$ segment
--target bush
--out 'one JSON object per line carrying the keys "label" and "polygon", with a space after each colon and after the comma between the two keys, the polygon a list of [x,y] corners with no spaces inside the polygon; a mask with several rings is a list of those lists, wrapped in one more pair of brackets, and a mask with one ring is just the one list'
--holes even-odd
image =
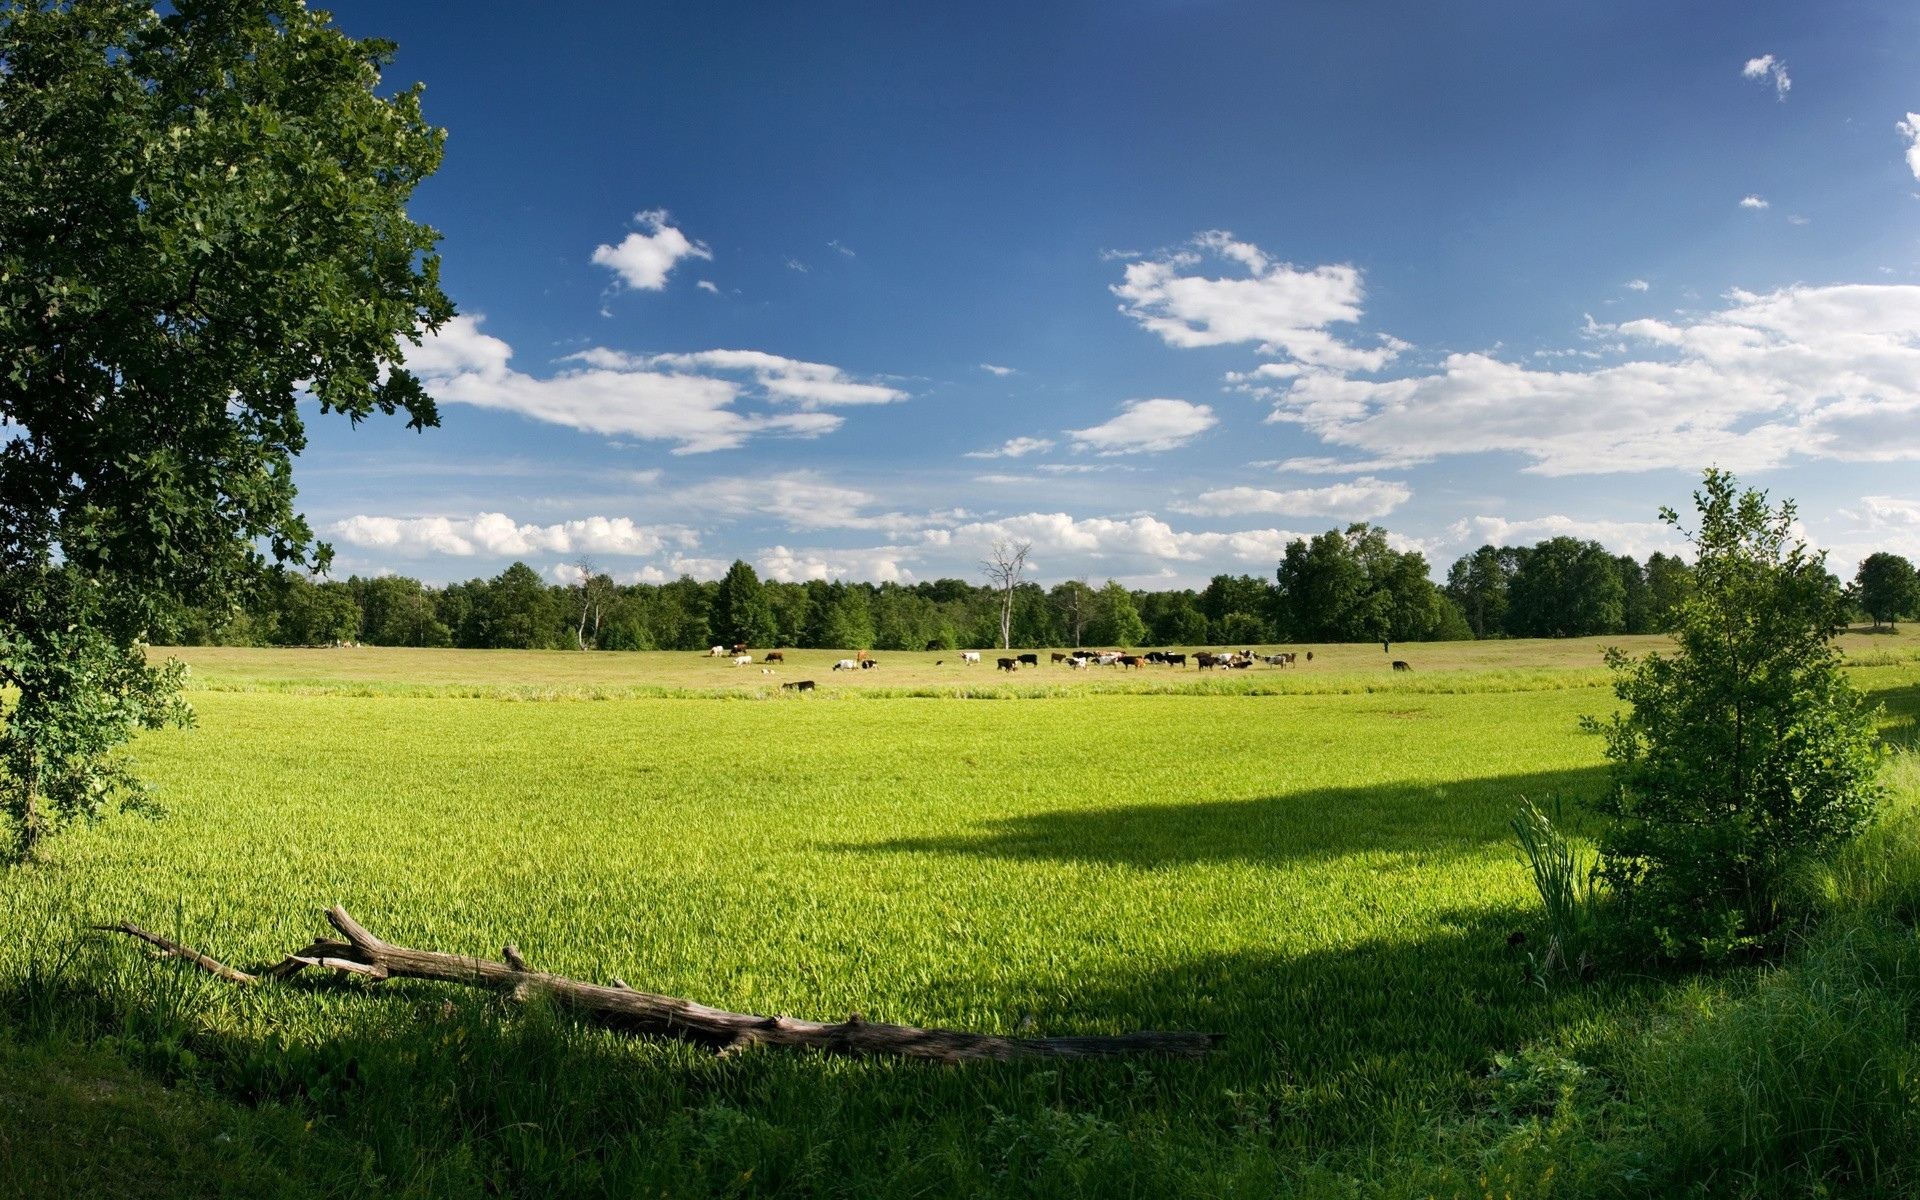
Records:
{"label": "bush", "polygon": [[[1601,878],[1610,885],[1632,929],[1651,937],[1669,957],[1712,957],[1776,942],[1793,878],[1865,826],[1879,799],[1871,711],[1843,675],[1832,635],[1847,619],[1847,597],[1818,554],[1793,538],[1794,504],[1770,508],[1762,491],[1738,492],[1732,475],[1711,469],[1695,499],[1701,525],[1689,538],[1697,553],[1693,590],[1674,617],[1676,652],[1635,659],[1610,649],[1616,695],[1632,708],[1590,728],[1605,734],[1615,785],[1594,807],[1608,822],[1600,837]],[[1663,508],[1662,520],[1678,527],[1678,515]]]}

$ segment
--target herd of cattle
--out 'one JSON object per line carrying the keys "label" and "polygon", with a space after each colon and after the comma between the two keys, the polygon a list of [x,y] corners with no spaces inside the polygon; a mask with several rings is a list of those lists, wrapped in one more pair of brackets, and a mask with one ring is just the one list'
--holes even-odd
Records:
{"label": "herd of cattle", "polygon": [[[1297,666],[1298,652],[1257,653],[1247,650],[1221,653],[1199,652],[1191,654],[1154,651],[1139,654],[1116,651],[1050,652],[1050,663],[1080,670],[1096,666],[1142,669],[1155,665],[1183,669],[1190,661],[1199,669],[1249,669],[1261,662],[1272,668]],[[730,647],[715,645],[708,652],[711,657],[729,656],[736,667],[754,664],[755,658],[744,643]],[[1038,668],[1041,664],[1037,652],[995,658],[997,669],[1012,672],[1027,666]],[[832,667],[833,671],[873,669],[880,664],[863,649],[853,658],[839,659]],[[782,683],[783,690],[812,691],[816,687],[812,679]],[[968,651],[958,654],[961,665],[979,665],[982,661],[982,652]],[[785,663],[783,651],[766,651],[762,663]],[[1395,671],[1411,671],[1410,664],[1395,659],[1391,665]],[[1306,661],[1313,661],[1313,651],[1306,651]],[[935,666],[943,665],[944,660],[936,660]]]}

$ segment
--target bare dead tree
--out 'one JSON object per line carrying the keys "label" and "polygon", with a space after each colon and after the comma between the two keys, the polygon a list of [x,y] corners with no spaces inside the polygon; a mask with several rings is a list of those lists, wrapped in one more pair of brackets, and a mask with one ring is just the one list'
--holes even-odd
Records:
{"label": "bare dead tree", "polygon": [[1010,649],[1011,616],[1015,591],[1031,549],[1031,542],[1014,543],[1008,540],[994,540],[981,564],[991,586],[1000,594],[1002,649]]}
{"label": "bare dead tree", "polygon": [[583,556],[573,564],[580,575],[576,588],[576,599],[581,610],[576,632],[577,644],[582,651],[588,649],[590,643],[596,644],[602,615],[607,598],[607,577],[598,573],[597,568],[591,557]]}

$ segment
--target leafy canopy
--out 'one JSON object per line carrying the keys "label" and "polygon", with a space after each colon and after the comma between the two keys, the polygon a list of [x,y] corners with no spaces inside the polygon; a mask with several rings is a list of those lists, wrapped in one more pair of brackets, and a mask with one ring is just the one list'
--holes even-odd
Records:
{"label": "leafy canopy", "polygon": [[295,510],[291,462],[306,442],[297,402],[304,394],[355,422],[376,413],[404,413],[414,429],[437,425],[437,411],[398,348],[453,315],[439,287],[435,231],[407,219],[404,202],[441,160],[443,133],[422,120],[419,87],[382,97],[378,89],[391,44],[347,38],[295,0],[175,0],[165,17],[135,0],[0,0],[0,418],[14,435],[0,450],[0,674],[18,693],[0,741],[9,808],[29,846],[55,817],[81,809],[47,788],[53,778],[107,779],[105,755],[141,725],[178,718],[177,669],[148,668],[137,649],[162,612],[179,603],[229,609],[275,564],[324,566],[329,556]]}
{"label": "leafy canopy", "polygon": [[[1675,652],[1633,659],[1616,649],[1607,652],[1617,696],[1632,707],[1593,727],[1605,735],[1615,786],[1595,807],[1609,821],[1601,836],[1601,871],[1635,924],[1675,957],[1711,956],[1766,943],[1781,927],[1783,900],[1796,868],[1860,831],[1878,803],[1872,712],[1845,678],[1832,638],[1847,618],[1848,599],[1819,554],[1794,537],[1795,506],[1789,501],[1771,508],[1763,491],[1739,491],[1731,474],[1709,469],[1695,500],[1700,525],[1688,536],[1697,553],[1690,591],[1674,615]],[[1678,528],[1679,515],[1663,508],[1662,520]]]}

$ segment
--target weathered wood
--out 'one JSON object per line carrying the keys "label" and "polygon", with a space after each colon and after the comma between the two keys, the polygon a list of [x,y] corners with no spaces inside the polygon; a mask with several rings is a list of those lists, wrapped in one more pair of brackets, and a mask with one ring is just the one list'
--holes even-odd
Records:
{"label": "weathered wood", "polygon": [[[516,946],[503,949],[507,962],[395,946],[374,936],[338,905],[325,911],[327,919],[346,941],[323,938],[287,957],[266,972],[283,978],[310,966],[354,973],[373,978],[410,977],[498,990],[520,999],[539,992],[566,1006],[640,1033],[691,1040],[730,1053],[757,1045],[813,1048],[850,1055],[892,1055],[946,1062],[1011,1059],[1025,1057],[1086,1058],[1141,1054],[1196,1058],[1208,1054],[1220,1034],[1147,1031],[1124,1034],[1053,1037],[1010,1037],[871,1022],[854,1012],[845,1022],[833,1023],[735,1013],[681,999],[638,991],[617,979],[608,987],[528,969]],[[141,937],[226,978],[252,983],[253,978],[129,925],[106,927]]]}
{"label": "weathered wood", "polygon": [[257,977],[237,970],[208,956],[129,923],[97,925],[95,929],[126,934],[145,941],[157,947],[163,956],[183,959],[219,977],[233,982],[250,985],[258,982]]}

